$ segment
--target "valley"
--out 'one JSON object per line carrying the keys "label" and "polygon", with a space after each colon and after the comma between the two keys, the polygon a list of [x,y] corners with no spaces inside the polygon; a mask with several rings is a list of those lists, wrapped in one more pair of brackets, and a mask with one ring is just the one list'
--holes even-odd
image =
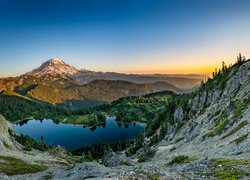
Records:
{"label": "valley", "polygon": [[[181,77],[177,77],[165,75],[156,75],[152,77],[147,75],[132,75],[113,73],[103,73],[84,70],[80,70],[58,59],[51,59],[42,64],[40,67],[18,77],[4,78],[0,79],[0,93],[5,94],[11,92],[15,93],[23,97],[30,98],[31,100],[38,101],[55,105],[59,105],[74,109],[81,107],[90,108],[101,104],[108,103],[123,97],[132,96],[139,96],[151,93],[169,90],[176,93],[182,93],[189,89],[193,88],[199,85],[203,77],[198,75],[193,78],[195,79]],[[181,83],[184,86],[180,86]]]}
{"label": "valley", "polygon": [[[238,57],[236,64],[227,67],[224,63],[220,71],[214,73],[212,77],[191,92],[182,94],[168,91],[129,94],[125,96],[109,97],[99,106],[88,108],[69,108],[40,100],[31,96],[33,88],[25,85],[20,88],[16,85],[18,81],[13,81],[2,79],[2,92],[0,96],[0,112],[4,117],[0,116],[0,134],[0,170],[4,179],[42,179],[46,177],[53,179],[79,179],[83,178],[102,179],[230,179],[248,179],[250,171],[249,165],[250,149],[249,127],[250,121],[250,61]],[[24,119],[37,119],[51,118],[58,123],[67,123],[76,125],[80,130],[84,130],[83,125],[98,129],[103,127],[96,126],[110,116],[115,116],[117,122],[113,121],[113,125],[126,123],[143,122],[146,126],[142,134],[127,141],[118,141],[110,143],[98,144],[73,151],[58,147],[50,147],[46,145],[39,135],[35,138],[37,142],[28,137],[15,134],[11,122]],[[17,170],[16,174],[8,174],[7,165],[13,161],[24,161],[29,168],[28,174],[20,174]],[[57,86],[75,87],[67,80],[65,84],[61,83],[61,77],[54,82]],[[47,167],[39,167],[39,172],[32,172],[32,163],[43,165]],[[51,120],[47,128],[48,132],[55,132],[55,130],[48,130],[54,126]],[[105,80],[101,80],[101,90],[107,88]],[[116,91],[121,86],[120,79],[111,83],[117,82]],[[46,75],[41,82],[45,83],[50,76]],[[38,81],[36,77],[29,82]],[[91,83],[100,83],[99,79]],[[13,157],[17,159],[9,159],[5,157]],[[38,121],[31,120],[31,122],[41,123]],[[48,86],[54,90],[54,86]]]}

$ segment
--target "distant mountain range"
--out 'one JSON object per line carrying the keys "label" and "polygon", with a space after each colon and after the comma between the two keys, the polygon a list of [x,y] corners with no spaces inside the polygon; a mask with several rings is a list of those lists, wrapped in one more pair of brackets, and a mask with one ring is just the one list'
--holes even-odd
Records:
{"label": "distant mountain range", "polygon": [[148,75],[126,74],[111,72],[98,72],[82,69],[78,69],[58,59],[50,59],[42,64],[41,66],[23,75],[16,77],[4,78],[0,79],[0,92],[4,92],[9,91],[17,93],[25,97],[29,97],[29,98],[52,104],[64,104],[66,103],[83,105],[96,103],[111,102],[122,97],[131,96],[138,96],[150,93],[168,90],[177,93],[183,92],[185,90],[193,88],[199,85],[204,78],[203,76],[197,75],[166,75],[158,74]]}
{"label": "distant mountain range", "polygon": [[203,75],[189,74],[185,75],[177,74],[173,75],[169,74],[147,74],[143,75],[135,74],[128,74],[112,72],[97,72],[84,69],[78,69],[56,58],[54,58],[45,62],[39,67],[25,74],[27,75],[39,77],[49,74],[52,75],[61,75],[66,76],[72,78],[82,84],[86,84],[94,80],[100,79],[105,80],[116,80],[127,81],[137,83],[154,83],[158,81],[166,82],[175,86],[180,89],[190,89],[200,84],[200,82],[207,77]]}

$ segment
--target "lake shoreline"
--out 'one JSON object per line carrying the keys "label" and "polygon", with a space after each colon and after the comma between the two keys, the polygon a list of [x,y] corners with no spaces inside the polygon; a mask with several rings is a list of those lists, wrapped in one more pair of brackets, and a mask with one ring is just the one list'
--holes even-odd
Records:
{"label": "lake shoreline", "polygon": [[107,143],[111,143],[119,141],[126,141],[136,139],[138,135],[145,131],[145,125],[140,123],[129,123],[117,122],[114,117],[108,117],[104,123],[98,123],[97,125],[89,127],[84,127],[81,125],[60,123],[56,123],[51,119],[35,120],[37,119],[27,120],[23,121],[13,125],[14,132],[18,134],[27,135],[38,141],[42,138],[46,144],[53,146],[57,146],[59,145],[67,149],[76,149],[91,145]]}

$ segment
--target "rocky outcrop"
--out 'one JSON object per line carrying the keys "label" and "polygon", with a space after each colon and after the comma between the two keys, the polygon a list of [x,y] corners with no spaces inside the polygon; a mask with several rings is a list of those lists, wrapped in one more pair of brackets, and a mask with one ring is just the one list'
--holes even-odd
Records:
{"label": "rocky outcrop", "polygon": [[[190,99],[188,105],[195,113],[195,117],[189,114],[189,118],[182,121],[180,121],[180,117],[181,111],[179,107],[175,110],[174,116],[174,120],[183,124],[171,138],[167,138],[161,142],[159,147],[164,146],[170,146],[174,145],[176,149],[168,154],[167,157],[171,157],[180,154],[185,154],[189,156],[215,158],[238,158],[239,153],[241,158],[246,157],[250,157],[250,103],[250,60],[240,65],[232,67],[226,81],[225,86],[222,91],[213,80],[210,88],[200,92]],[[172,126],[167,129],[171,130]],[[159,156],[158,158],[164,158]]]}
{"label": "rocky outcrop", "polygon": [[174,120],[176,123],[180,123],[184,118],[184,115],[183,108],[179,106],[175,111],[174,114]]}
{"label": "rocky outcrop", "polygon": [[9,122],[5,120],[5,119],[0,113],[0,136],[1,138],[6,137],[9,135],[8,130],[11,126]]}
{"label": "rocky outcrop", "polygon": [[0,151],[7,148],[11,148],[13,145],[13,143],[12,142],[8,131],[11,127],[10,123],[7,121],[5,119],[1,114],[0,117]]}
{"label": "rocky outcrop", "polygon": [[104,157],[103,164],[108,167],[112,167],[122,165],[130,164],[128,158],[127,158],[125,153],[123,152],[118,152],[116,153],[112,151],[110,152]]}

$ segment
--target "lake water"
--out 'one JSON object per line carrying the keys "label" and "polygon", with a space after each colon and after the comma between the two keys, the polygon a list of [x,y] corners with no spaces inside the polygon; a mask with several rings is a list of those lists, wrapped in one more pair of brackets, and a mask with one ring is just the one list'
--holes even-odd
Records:
{"label": "lake water", "polygon": [[84,127],[80,125],[65,124],[61,123],[57,124],[53,122],[53,121],[49,119],[39,120],[32,120],[24,121],[20,123],[14,125],[14,129],[17,134],[28,135],[37,140],[40,140],[42,136],[44,140],[47,144],[54,146],[60,145],[67,148],[71,150],[81,148],[87,145],[91,145],[100,143],[111,142],[115,142],[121,140],[128,140],[135,139],[140,133],[144,131],[145,127],[141,124],[136,123],[130,124],[124,124],[116,122],[114,118],[107,118],[106,123],[98,125],[98,126],[91,128]]}

